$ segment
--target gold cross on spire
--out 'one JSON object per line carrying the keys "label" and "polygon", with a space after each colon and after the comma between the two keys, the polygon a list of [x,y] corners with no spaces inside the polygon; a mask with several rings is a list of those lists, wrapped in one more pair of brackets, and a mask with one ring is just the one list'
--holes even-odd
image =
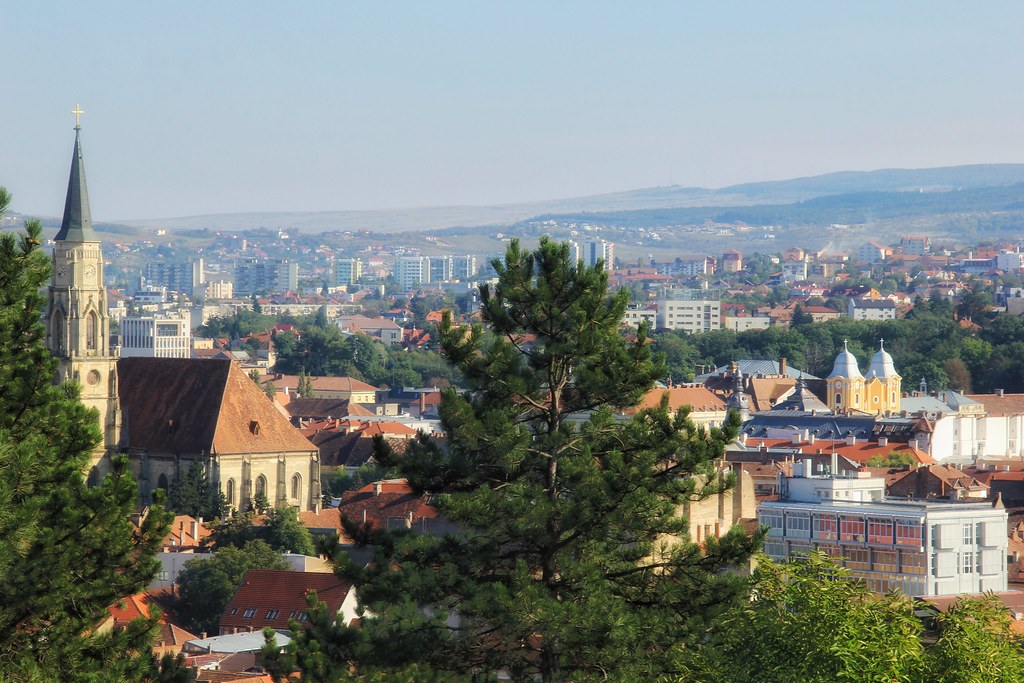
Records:
{"label": "gold cross on spire", "polygon": [[70,112],[75,115],[76,120],[75,127],[76,129],[80,128],[80,118],[81,114],[86,113],[80,109],[80,105],[76,104],[76,108]]}

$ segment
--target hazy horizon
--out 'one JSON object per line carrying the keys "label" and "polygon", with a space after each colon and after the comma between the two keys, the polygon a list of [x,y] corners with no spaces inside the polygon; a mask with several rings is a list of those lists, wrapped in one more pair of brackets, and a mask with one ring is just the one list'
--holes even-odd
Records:
{"label": "hazy horizon", "polygon": [[62,211],[73,138],[73,105],[83,107],[82,136],[94,219],[109,222],[232,213],[351,211],[520,204],[668,186],[712,188],[840,171],[1024,162],[1024,139],[1017,132],[1024,95],[1015,87],[1018,27],[1024,24],[1024,5],[1006,2],[977,5],[914,2],[825,6],[814,3],[705,5],[592,3],[481,5],[465,2],[410,5],[307,3],[295,6],[237,2],[136,6],[101,3],[18,4],[5,12],[5,53],[19,58],[6,75],[8,97],[0,108],[0,183],[14,194],[13,211],[55,217]]}

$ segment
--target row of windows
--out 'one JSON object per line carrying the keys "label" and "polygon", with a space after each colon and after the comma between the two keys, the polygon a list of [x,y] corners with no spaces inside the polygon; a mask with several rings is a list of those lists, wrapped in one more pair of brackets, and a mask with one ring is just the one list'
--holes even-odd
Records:
{"label": "row of windows", "polygon": [[865,547],[854,547],[831,544],[789,543],[788,554],[785,542],[767,541],[764,547],[765,553],[776,559],[793,559],[816,550],[823,552],[842,566],[856,571],[867,572],[918,575],[927,575],[926,554],[919,551],[873,549]]}
{"label": "row of windows", "polygon": [[[769,527],[770,535],[777,536],[788,535],[826,540],[840,540],[864,542],[878,544],[920,547],[923,543],[923,526],[918,520],[895,520],[888,518],[855,516],[851,515],[790,513],[784,515],[782,511],[763,511],[760,516],[761,522]],[[970,542],[964,541],[969,545],[973,543],[973,535]]]}
{"label": "row of windows", "polygon": [[[308,621],[308,613],[304,610],[302,611],[292,610],[289,615],[289,619],[296,619],[301,622]],[[249,619],[254,618],[258,612],[258,608],[245,608],[242,613],[242,618]],[[269,609],[263,617],[267,620],[277,619],[280,613],[278,609]],[[239,608],[235,607],[229,611],[229,616],[236,616]]]}
{"label": "row of windows", "polygon": [[[234,478],[229,478],[225,485],[225,494],[228,504],[235,505],[236,484]],[[267,480],[265,476],[260,474],[255,481],[254,497],[266,496],[267,486]],[[299,499],[301,492],[301,475],[295,472],[291,479],[291,499]]]}

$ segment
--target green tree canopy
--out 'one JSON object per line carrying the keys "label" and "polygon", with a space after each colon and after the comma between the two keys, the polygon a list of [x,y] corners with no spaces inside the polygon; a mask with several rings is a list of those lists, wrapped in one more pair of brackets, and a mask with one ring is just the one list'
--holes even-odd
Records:
{"label": "green tree canopy", "polygon": [[[318,651],[339,671],[353,660],[362,672],[401,672],[414,665],[451,676],[505,670],[515,677],[545,680],[649,680],[670,670],[670,647],[691,639],[746,589],[741,577],[721,570],[744,562],[755,543],[738,529],[699,548],[686,538],[687,523],[676,512],[681,503],[720,490],[728,481],[718,476],[713,463],[736,432],[736,423],[706,432],[663,406],[628,419],[617,419],[612,410],[633,406],[666,370],[648,346],[646,328],[630,342],[619,330],[629,293],[608,294],[606,272],[573,262],[567,246],[544,239],[533,253],[512,242],[504,259],[494,262],[499,284],[481,289],[483,318],[493,334],[453,328],[448,316],[442,325],[443,353],[464,375],[469,392],[444,391],[441,410],[448,442],[444,450],[426,436],[412,442],[401,459],[383,449],[376,454],[385,466],[398,465],[416,490],[430,491],[441,514],[464,530],[464,534],[438,537],[382,532],[374,536],[375,559],[366,569],[339,560],[341,572],[355,581],[367,615],[357,633],[337,626],[329,640],[303,641],[279,664],[285,668]],[[457,614],[459,627],[450,629],[445,617]]]}
{"label": "green tree canopy", "polygon": [[[40,251],[41,227],[37,221],[27,221],[24,235],[0,234],[0,397],[0,577],[0,679],[29,681],[138,680],[156,675],[151,651],[154,622],[139,621],[127,629],[100,634],[94,630],[114,603],[147,587],[157,570],[155,555],[168,528],[168,517],[157,504],[137,530],[129,519],[136,506],[137,489],[124,456],[111,459],[111,471],[98,486],[88,488],[83,475],[101,438],[96,413],[80,403],[77,384],[53,385],[58,365],[45,346],[41,317],[46,298],[40,293],[50,275],[50,259]],[[0,190],[0,214],[10,197]]]}
{"label": "green tree canopy", "polygon": [[289,567],[279,552],[260,540],[253,540],[240,547],[229,546],[219,549],[210,559],[194,559],[187,562],[178,577],[179,604],[190,629],[196,633],[217,634],[219,627],[219,621],[225,608],[249,569],[285,570]]}

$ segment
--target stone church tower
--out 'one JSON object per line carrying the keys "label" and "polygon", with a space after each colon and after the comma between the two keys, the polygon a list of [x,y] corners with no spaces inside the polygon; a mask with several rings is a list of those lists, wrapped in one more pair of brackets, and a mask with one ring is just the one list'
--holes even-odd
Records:
{"label": "stone church tower", "polygon": [[[52,260],[53,270],[46,323],[46,343],[52,354],[59,359],[58,382],[77,380],[81,385],[81,399],[84,404],[97,410],[104,440],[94,457],[94,466],[108,450],[117,447],[120,434],[120,421],[117,396],[116,356],[110,350],[110,322],[103,276],[103,257],[99,240],[92,226],[80,140],[79,111],[76,107],[75,141],[66,200],[61,228],[56,236]],[[105,468],[100,466],[98,474],[105,474]]]}

